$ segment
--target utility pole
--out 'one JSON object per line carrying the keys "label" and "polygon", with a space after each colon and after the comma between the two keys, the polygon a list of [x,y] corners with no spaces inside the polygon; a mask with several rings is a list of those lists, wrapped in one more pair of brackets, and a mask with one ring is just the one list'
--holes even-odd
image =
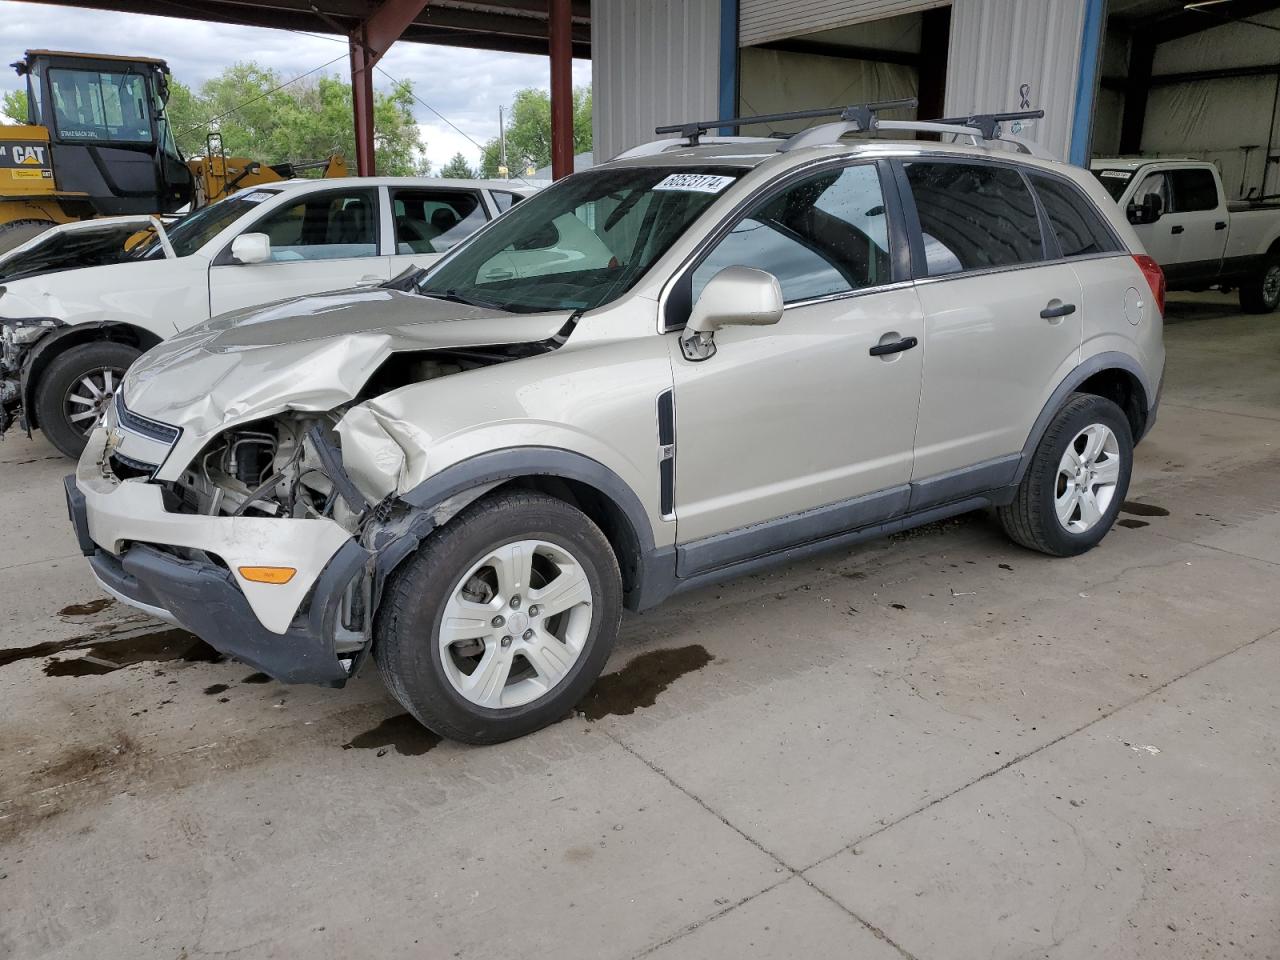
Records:
{"label": "utility pole", "polygon": [[507,161],[504,117],[503,106],[499,105],[499,137],[500,145],[499,168],[498,172],[500,177],[505,178],[509,176]]}

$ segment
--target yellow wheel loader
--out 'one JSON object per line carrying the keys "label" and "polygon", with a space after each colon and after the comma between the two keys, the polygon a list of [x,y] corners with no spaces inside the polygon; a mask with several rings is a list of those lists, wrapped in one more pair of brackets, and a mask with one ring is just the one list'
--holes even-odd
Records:
{"label": "yellow wheel loader", "polygon": [[184,207],[195,209],[242,188],[295,177],[302,170],[324,168],[324,176],[346,176],[348,170],[340,154],[323,161],[269,166],[244,158],[226,156],[217,133],[209,136],[207,156],[187,161],[180,153],[165,112],[170,71],[164,60],[30,49],[13,67],[27,82],[28,115],[26,124],[0,126],[0,253],[4,253],[54,225],[101,216],[170,213]]}

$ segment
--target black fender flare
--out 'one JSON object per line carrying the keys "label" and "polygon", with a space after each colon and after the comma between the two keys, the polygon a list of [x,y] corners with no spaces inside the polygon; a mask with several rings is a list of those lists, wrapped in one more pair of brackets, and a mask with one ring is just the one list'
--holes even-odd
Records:
{"label": "black fender flare", "polygon": [[[1085,381],[1096,374],[1108,370],[1119,369],[1133,376],[1143,390],[1142,406],[1146,421],[1144,436],[1154,419],[1155,398],[1156,394],[1147,375],[1133,357],[1117,351],[1107,351],[1089,357],[1071,371],[1051,394],[1034,423],[1022,450],[1016,473],[1011,485],[1015,487],[1020,483],[1043,436],[1057,412],[1069,396]],[[1142,437],[1134,437],[1135,443]]]}
{"label": "black fender flare", "polygon": [[453,497],[478,487],[529,477],[543,477],[574,481],[590,487],[616,507],[626,524],[637,554],[634,558],[637,584],[628,594],[627,607],[640,610],[658,602],[671,591],[675,570],[675,548],[656,548],[648,515],[638,495],[610,468],[587,456],[560,448],[537,446],[524,446],[491,451],[464,460],[445,468],[398,497],[416,510],[428,512]]}

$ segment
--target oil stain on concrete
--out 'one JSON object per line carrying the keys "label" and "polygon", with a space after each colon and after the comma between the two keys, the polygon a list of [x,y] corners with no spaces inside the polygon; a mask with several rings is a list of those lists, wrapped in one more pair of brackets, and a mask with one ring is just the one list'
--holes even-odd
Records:
{"label": "oil stain on concrete", "polygon": [[170,628],[125,638],[96,643],[88,647],[83,656],[66,660],[51,660],[43,667],[45,675],[53,677],[78,677],[107,674],[126,667],[145,662],[167,662],[174,661],[212,663],[222,662],[225,657],[189,632],[178,628]]}
{"label": "oil stain on concrete", "polygon": [[421,756],[434,748],[442,741],[441,737],[424,727],[407,712],[387,718],[372,729],[356,736],[349,742],[343,745],[343,749],[376,749],[378,756],[383,756],[391,749],[404,756]]}
{"label": "oil stain on concrete", "polygon": [[630,715],[638,709],[653,706],[658,696],[680,677],[701,669],[715,658],[701,645],[690,645],[684,647],[651,651],[636,656],[620,670],[600,677],[577,708],[588,720],[598,720],[610,715]]}
{"label": "oil stain on concrete", "polygon": [[1129,515],[1147,517],[1166,517],[1170,515],[1170,511],[1160,506],[1136,501],[1124,501],[1121,506],[1120,511]]}
{"label": "oil stain on concrete", "polygon": [[68,605],[57,612],[60,617],[80,617],[95,614],[112,605],[115,601],[109,598],[100,598],[83,603]]}

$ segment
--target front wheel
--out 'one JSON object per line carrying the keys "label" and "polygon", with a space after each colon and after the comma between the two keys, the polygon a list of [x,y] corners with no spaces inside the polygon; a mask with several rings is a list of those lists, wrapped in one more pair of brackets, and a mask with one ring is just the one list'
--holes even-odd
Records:
{"label": "front wheel", "polygon": [[132,346],[120,342],[98,341],[73,347],[52,361],[39,380],[35,393],[36,422],[48,439],[62,453],[74,460],[80,456],[91,432],[110,403],[128,368],[141,353]]}
{"label": "front wheel", "polygon": [[1127,493],[1133,462],[1133,443],[1129,423],[1120,408],[1110,400],[1095,395],[1073,394],[1058,412],[1039,443],[1011,504],[998,510],[998,516],[1007,534],[1020,545],[1054,556],[1074,556],[1093,548],[1111,528]]}
{"label": "front wheel", "polygon": [[1260,314],[1273,312],[1280,304],[1280,251],[1268,253],[1264,259],[1262,267],[1255,276],[1241,285],[1238,294],[1241,307],[1247,312]]}
{"label": "front wheel", "polygon": [[588,517],[564,501],[532,492],[514,492],[483,498],[429,538],[390,579],[376,620],[374,657],[389,691],[419,721],[440,735],[472,744],[497,743],[527,734],[567,716],[602,671],[617,635],[623,592],[617,560],[605,536]]}

